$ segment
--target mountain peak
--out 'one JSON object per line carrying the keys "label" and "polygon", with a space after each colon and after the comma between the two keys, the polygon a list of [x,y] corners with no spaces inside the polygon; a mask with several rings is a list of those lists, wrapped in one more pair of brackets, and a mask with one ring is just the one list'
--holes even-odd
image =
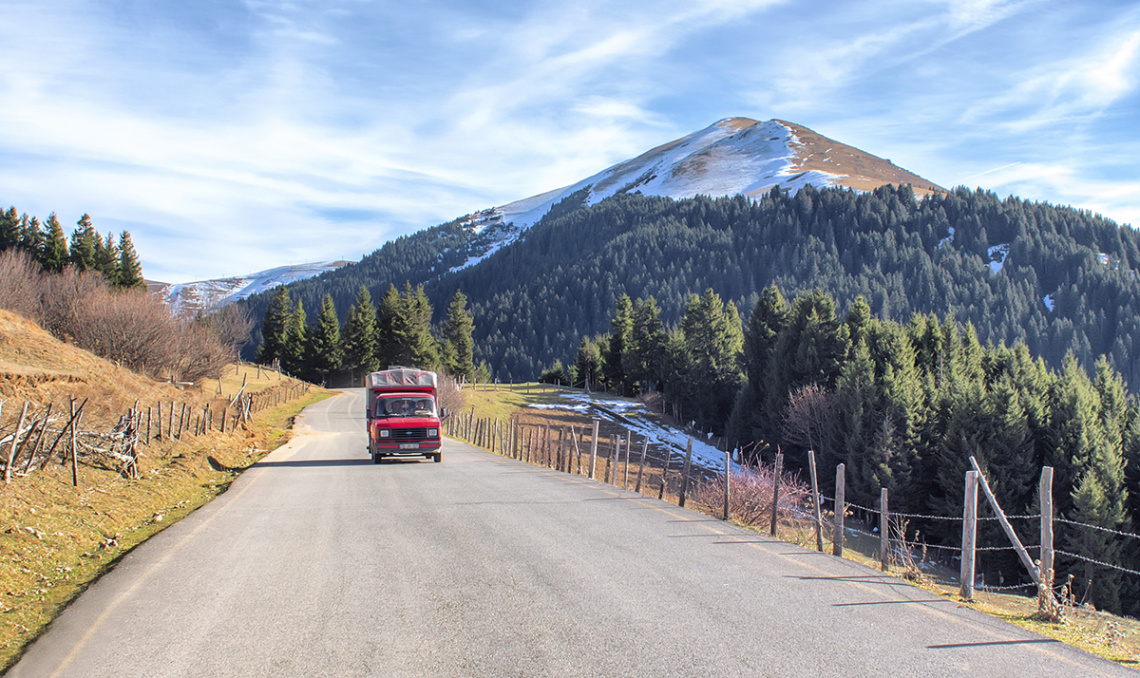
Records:
{"label": "mountain peak", "polygon": [[478,254],[458,269],[474,264],[515,239],[563,199],[584,189],[588,191],[587,203],[591,205],[619,193],[632,192],[681,199],[704,195],[713,197],[737,195],[761,197],[775,187],[794,193],[807,185],[822,187],[842,186],[865,192],[886,184],[911,184],[918,196],[945,189],[886,160],[820,135],[803,125],[776,119],[761,122],[747,117],[728,117],[696,132],[661,145],[569,186],[470,215],[461,221],[474,232],[484,235]]}

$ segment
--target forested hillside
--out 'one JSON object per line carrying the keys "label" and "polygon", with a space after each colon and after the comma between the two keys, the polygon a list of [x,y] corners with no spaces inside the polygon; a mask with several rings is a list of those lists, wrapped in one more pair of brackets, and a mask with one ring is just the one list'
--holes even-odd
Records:
{"label": "forested hillside", "polygon": [[[390,284],[422,283],[434,307],[442,310],[457,289],[467,294],[475,320],[476,361],[486,360],[500,378],[532,378],[555,360],[570,357],[582,338],[608,331],[615,298],[655,296],[665,322],[678,322],[689,294],[711,288],[745,312],[752,308],[761,289],[775,282],[789,297],[812,287],[828,291],[843,309],[860,294],[879,318],[906,321],[915,313],[933,312],[973,324],[980,341],[1011,345],[1019,340],[1057,369],[1070,350],[1088,371],[1102,353],[1130,385],[1140,376],[1140,321],[1135,312],[1140,306],[1140,250],[1137,232],[1088,212],[964,189],[916,200],[910,188],[886,186],[869,193],[807,187],[793,195],[775,190],[759,201],[743,198],[671,200],[628,193],[585,208],[580,194],[563,203],[511,245],[464,270],[449,272],[485,247],[489,233],[477,233],[457,220],[393,242],[354,265],[290,287],[291,294],[313,309],[331,292],[338,309],[348,309],[361,283],[380,297]],[[251,300],[252,317],[262,318],[267,298]]]}

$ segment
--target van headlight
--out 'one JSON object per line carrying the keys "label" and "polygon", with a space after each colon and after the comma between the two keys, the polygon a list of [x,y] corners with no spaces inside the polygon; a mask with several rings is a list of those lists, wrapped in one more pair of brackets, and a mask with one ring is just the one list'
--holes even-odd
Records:
{"label": "van headlight", "polygon": [[427,431],[427,436],[430,437],[437,437],[439,436],[439,432],[438,428],[429,428]]}
{"label": "van headlight", "polygon": [[390,436],[390,430],[386,429],[381,429],[379,432],[379,437],[382,438],[389,438]]}

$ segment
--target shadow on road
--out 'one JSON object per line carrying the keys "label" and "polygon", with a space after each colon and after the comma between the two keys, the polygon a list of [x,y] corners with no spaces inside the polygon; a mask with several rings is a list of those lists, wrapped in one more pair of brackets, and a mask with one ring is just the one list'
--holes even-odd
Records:
{"label": "shadow on road", "polygon": [[953,603],[954,601],[938,598],[933,599],[905,600],[874,601],[843,603],[836,603],[831,606],[835,607],[857,606],[880,605],[907,604],[946,603]]}
{"label": "shadow on road", "polygon": [[1049,638],[1041,638],[1037,639],[1010,640],[994,641],[987,641],[968,643],[963,643],[932,645],[927,646],[928,649],[948,649],[991,646],[1010,645],[1043,644],[1060,644],[1061,641]]}
{"label": "shadow on road", "polygon": [[257,464],[258,467],[298,467],[296,468],[331,466],[344,466],[371,465],[372,461],[368,458],[358,459],[326,459],[304,460],[276,461],[262,461]]}

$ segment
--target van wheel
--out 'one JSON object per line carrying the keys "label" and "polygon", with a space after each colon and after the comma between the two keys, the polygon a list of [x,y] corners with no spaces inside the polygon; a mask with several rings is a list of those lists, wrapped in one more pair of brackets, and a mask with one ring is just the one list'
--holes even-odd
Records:
{"label": "van wheel", "polygon": [[374,453],[372,455],[372,460],[374,464],[380,464],[383,458],[383,455],[382,455]]}
{"label": "van wheel", "polygon": [[432,455],[434,464],[435,463],[440,463],[441,461],[441,457],[442,457],[441,453],[434,453],[436,454]]}

